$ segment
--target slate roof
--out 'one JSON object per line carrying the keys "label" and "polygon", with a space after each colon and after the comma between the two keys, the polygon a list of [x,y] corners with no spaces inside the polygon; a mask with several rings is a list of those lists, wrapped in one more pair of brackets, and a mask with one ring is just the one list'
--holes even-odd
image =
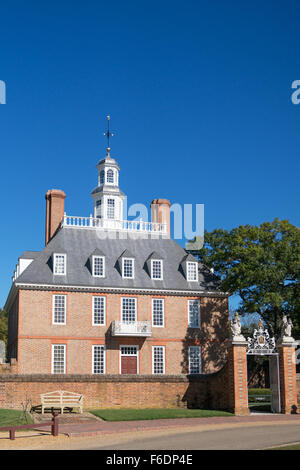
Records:
{"label": "slate roof", "polygon": [[[55,236],[16,280],[16,284],[27,284],[92,287],[123,288],[181,290],[219,292],[219,279],[199,262],[199,283],[193,282],[187,282],[182,272],[180,264],[187,253],[181,246],[171,239],[165,238],[158,238],[154,239],[137,236],[136,238],[129,237],[125,239],[99,238],[97,230],[83,229],[77,229],[64,227],[59,230]],[[118,269],[118,260],[126,249],[135,257],[135,279],[123,279]],[[146,261],[153,252],[157,252],[164,260],[163,271],[163,280],[152,280],[145,267]],[[89,256],[99,249],[105,256],[105,278],[92,277],[88,264]],[[67,275],[53,275],[51,258],[54,252],[67,254]]]}

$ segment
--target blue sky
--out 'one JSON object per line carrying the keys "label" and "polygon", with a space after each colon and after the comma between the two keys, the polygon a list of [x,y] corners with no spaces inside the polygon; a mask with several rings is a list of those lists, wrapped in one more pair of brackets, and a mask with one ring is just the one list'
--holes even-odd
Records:
{"label": "blue sky", "polygon": [[4,305],[17,257],[25,250],[39,250],[44,246],[45,194],[48,189],[62,189],[67,193],[66,210],[68,214],[89,215],[92,209],[91,191],[96,185],[96,162],[105,154],[105,116],[111,114],[111,128],[117,132],[112,142],[112,154],[121,166],[120,187],[128,195],[128,204],[139,203],[149,204],[153,198],[162,197],[178,203],[205,203],[205,227],[209,230],[220,227],[228,229],[241,224],[258,224],[278,217],[299,225],[299,189],[300,107],[291,102],[292,82],[300,78],[299,29],[299,1],[180,1],[173,0],[129,1],[11,1],[0,6],[1,24],[0,34],[1,48],[0,79],[6,82],[8,102],[0,107],[1,163],[1,226],[0,305]]}

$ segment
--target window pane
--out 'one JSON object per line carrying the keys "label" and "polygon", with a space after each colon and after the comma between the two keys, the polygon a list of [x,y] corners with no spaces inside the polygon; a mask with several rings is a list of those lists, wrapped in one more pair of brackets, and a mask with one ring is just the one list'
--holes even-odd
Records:
{"label": "window pane", "polygon": [[199,328],[200,326],[200,301],[198,300],[190,300],[188,301],[189,309],[189,320],[188,318],[189,327],[195,328]]}
{"label": "window pane", "polygon": [[199,346],[193,346],[189,347],[189,373],[192,374],[200,374],[201,372],[201,347]]}
{"label": "window pane", "polygon": [[133,278],[133,270],[134,260],[132,259],[123,259],[123,277],[126,278]]}
{"label": "window pane", "polygon": [[107,218],[110,219],[114,219],[115,209],[115,200],[113,199],[107,199]]}
{"label": "window pane", "polygon": [[93,347],[93,373],[98,374],[104,374],[105,372],[105,346],[96,345],[94,346]]}
{"label": "window pane", "polygon": [[198,268],[197,263],[193,262],[188,262],[187,265],[187,280],[190,281],[197,281],[197,270]]}
{"label": "window pane", "polygon": [[164,299],[152,299],[152,320],[153,326],[163,326],[164,324]]}
{"label": "window pane", "polygon": [[134,298],[122,298],[122,321],[125,322],[135,322],[136,320],[136,299]]}
{"label": "window pane", "polygon": [[65,255],[55,255],[54,264],[54,274],[58,275],[63,274],[65,274]]}
{"label": "window pane", "polygon": [[155,279],[162,279],[162,261],[160,260],[152,260],[152,278]]}
{"label": "window pane", "polygon": [[165,350],[164,346],[154,346],[153,349],[153,373],[156,374],[164,374],[165,372]]}
{"label": "window pane", "polygon": [[52,350],[52,372],[56,374],[61,374],[65,373],[65,345],[53,345]]}
{"label": "window pane", "polygon": [[64,295],[54,295],[53,298],[53,323],[63,323],[64,325],[66,318],[66,296]]}
{"label": "window pane", "polygon": [[114,183],[114,177],[113,170],[109,169],[107,172],[107,182],[110,183]]}
{"label": "window pane", "polygon": [[93,323],[95,324],[104,325],[105,323],[105,297],[96,296],[94,297],[93,298]]}
{"label": "window pane", "polygon": [[101,277],[104,276],[104,259],[105,258],[96,256],[94,257],[93,258],[93,276],[97,276]]}

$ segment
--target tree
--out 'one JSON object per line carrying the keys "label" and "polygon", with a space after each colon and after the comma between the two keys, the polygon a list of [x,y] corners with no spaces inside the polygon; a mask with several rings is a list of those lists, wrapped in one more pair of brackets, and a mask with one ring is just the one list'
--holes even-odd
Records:
{"label": "tree", "polygon": [[8,316],[6,312],[2,309],[0,309],[0,340],[3,340],[7,345],[8,326]]}
{"label": "tree", "polygon": [[221,278],[221,288],[231,294],[238,294],[241,299],[238,311],[242,316],[248,314],[259,314],[266,324],[271,333],[277,337],[280,335],[280,327],[283,314],[290,316],[294,325],[293,335],[300,335],[300,284],[299,280],[300,266],[300,230],[286,220],[281,220],[277,218],[272,222],[266,222],[258,226],[240,226],[229,231],[221,229],[217,229],[209,233],[205,231],[204,246],[198,253],[200,260],[209,267],[214,269],[215,274]]}

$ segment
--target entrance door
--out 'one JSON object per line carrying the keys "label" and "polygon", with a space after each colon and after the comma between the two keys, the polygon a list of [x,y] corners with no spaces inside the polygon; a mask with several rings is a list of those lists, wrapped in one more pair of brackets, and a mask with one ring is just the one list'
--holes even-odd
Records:
{"label": "entrance door", "polygon": [[136,346],[122,346],[120,349],[120,358],[121,374],[138,374],[138,347]]}
{"label": "entrance door", "polygon": [[274,355],[269,356],[269,374],[270,378],[271,400],[271,408],[273,413],[281,413],[280,396],[279,370],[279,365],[278,354]]}

